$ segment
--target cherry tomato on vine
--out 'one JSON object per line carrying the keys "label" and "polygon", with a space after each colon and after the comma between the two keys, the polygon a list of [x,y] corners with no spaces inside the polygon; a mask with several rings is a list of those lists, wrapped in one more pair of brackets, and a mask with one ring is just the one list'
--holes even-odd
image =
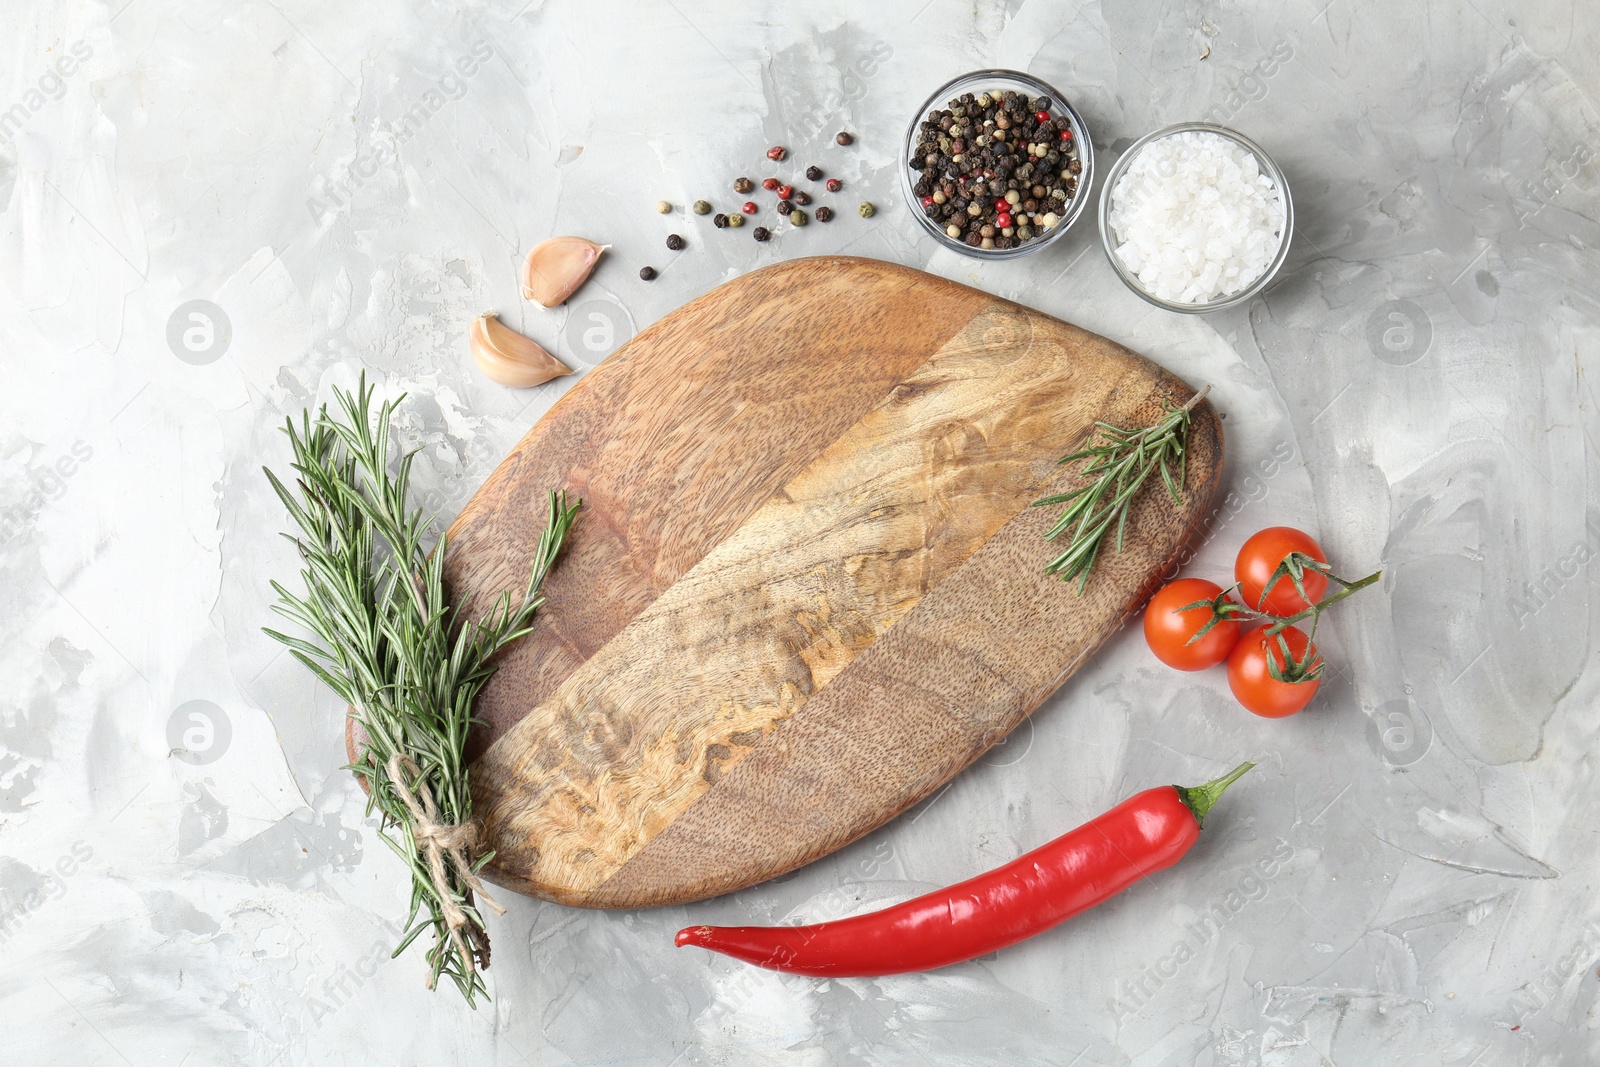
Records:
{"label": "cherry tomato on vine", "polygon": [[1177,579],[1164,586],[1153,596],[1144,613],[1143,624],[1145,638],[1151,650],[1161,662],[1176,669],[1194,671],[1214,666],[1226,659],[1239,638],[1240,623],[1232,619],[1223,619],[1191,644],[1190,640],[1213,618],[1214,612],[1208,606],[1184,611],[1178,609],[1197,602],[1213,600],[1221,594],[1221,588],[1215,583],[1201,579]]}
{"label": "cherry tomato on vine", "polygon": [[[1266,637],[1267,627],[1259,627],[1242,635],[1229,657],[1227,670],[1230,687],[1235,697],[1246,710],[1263,717],[1278,718],[1290,716],[1302,710],[1315,695],[1320,685],[1321,658],[1315,646],[1310,644],[1304,632],[1291,626],[1273,637]],[[1278,642],[1280,636],[1285,639],[1292,659],[1305,665],[1312,676],[1300,681],[1280,680],[1273,677],[1268,665],[1268,656],[1281,673],[1293,675],[1293,664],[1286,662]],[[1307,658],[1308,644],[1310,649],[1309,662]]]}
{"label": "cherry tomato on vine", "polygon": [[1301,596],[1290,577],[1280,575],[1268,591],[1267,586],[1278,569],[1291,554],[1297,553],[1322,563],[1328,562],[1321,546],[1307,534],[1291,527],[1277,526],[1264,529],[1251,536],[1241,548],[1235,563],[1235,578],[1240,586],[1240,596],[1246,605],[1283,617],[1297,614],[1322,598],[1329,583],[1324,575],[1310,569],[1303,570],[1302,584],[1310,602]]}

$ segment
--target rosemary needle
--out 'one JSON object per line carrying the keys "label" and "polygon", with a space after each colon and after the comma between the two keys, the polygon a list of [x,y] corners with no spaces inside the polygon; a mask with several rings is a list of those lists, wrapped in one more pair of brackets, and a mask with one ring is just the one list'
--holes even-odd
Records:
{"label": "rosemary needle", "polygon": [[1051,541],[1071,530],[1067,547],[1047,565],[1046,572],[1076,583],[1081,594],[1107,534],[1116,526],[1115,549],[1121,553],[1125,529],[1131,505],[1146,479],[1157,470],[1174,503],[1179,503],[1185,482],[1187,436],[1192,411],[1211,390],[1208,384],[1180,408],[1169,407],[1161,420],[1151,426],[1129,429],[1098,421],[1085,447],[1060,459],[1059,464],[1088,461],[1080,474],[1087,482],[1073,491],[1036,500],[1033,507],[1069,505],[1046,535]]}
{"label": "rosemary needle", "polygon": [[309,638],[265,630],[353,709],[368,738],[352,769],[369,786],[368,813],[380,812],[383,839],[411,869],[412,895],[406,931],[394,953],[397,957],[419,934],[431,929],[436,936],[427,953],[430,989],[445,975],[457,985],[470,1006],[486,989],[480,972],[489,963],[489,941],[473,892],[479,871],[493,856],[477,852],[464,747],[474,698],[493,673],[492,656],[531,630],[545,580],[575,519],[579,504],[568,506],[564,494],[550,493],[547,526],[534,552],[528,583],[516,596],[504,592],[482,620],[463,620],[451,605],[444,589],[445,538],[430,546],[432,520],[407,505],[411,452],[390,469],[390,425],[401,397],[373,408],[374,391],[363,374],[355,393],[334,389],[338,410],[286,420],[295,476],[288,485],[269,470],[265,474],[299,530],[287,536],[303,559],[304,594],[297,596],[275,581],[276,611],[309,632]]}

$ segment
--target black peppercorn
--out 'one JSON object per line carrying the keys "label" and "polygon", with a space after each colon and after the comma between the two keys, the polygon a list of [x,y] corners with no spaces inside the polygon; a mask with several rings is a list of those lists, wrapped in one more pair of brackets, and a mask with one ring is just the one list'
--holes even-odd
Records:
{"label": "black peppercorn", "polygon": [[639,277],[643,280],[648,282],[654,279],[658,275],[654,267],[648,265],[641,268],[639,272]]}
{"label": "black peppercorn", "polygon": [[809,205],[813,199],[808,194],[802,190],[796,190],[792,197],[793,203],[803,206]]}
{"label": "black peppercorn", "polygon": [[753,188],[753,182],[746,177],[739,177],[734,181],[733,186],[736,191],[740,193],[749,193]]}
{"label": "black peppercorn", "polygon": [[676,251],[685,248],[685,241],[683,237],[677,234],[670,234],[666,240],[666,247],[670,250]]}
{"label": "black peppercorn", "polygon": [[728,216],[723,213],[718,213],[713,218],[713,223],[716,228],[726,228],[728,224]]}
{"label": "black peppercorn", "polygon": [[780,214],[787,215],[794,211],[794,206],[791,200],[787,199],[781,199],[777,205],[777,209]]}
{"label": "black peppercorn", "polygon": [[805,174],[808,180],[815,181],[820,180],[823,176],[823,171],[818,167],[813,165],[806,169]]}
{"label": "black peppercorn", "polygon": [[953,97],[943,108],[930,111],[919,124],[916,149],[910,157],[917,208],[948,237],[983,250],[1008,249],[1042,237],[1052,228],[1043,219],[1054,212],[1064,213],[1084,165],[1076,160],[1073,140],[1060,140],[1060,134],[1071,129],[1070,119],[1049,114],[1055,102],[1047,97],[1031,98],[1012,89]]}
{"label": "black peppercorn", "polygon": [[836,135],[835,140],[838,145],[843,146],[847,146],[853,143],[853,136],[847,132],[841,132]]}
{"label": "black peppercorn", "polygon": [[829,221],[833,218],[833,210],[829,207],[823,206],[816,209],[815,216],[817,221],[825,223]]}
{"label": "black peppercorn", "polygon": [[765,242],[769,240],[770,236],[770,232],[767,228],[758,226],[754,230],[752,235],[757,242]]}

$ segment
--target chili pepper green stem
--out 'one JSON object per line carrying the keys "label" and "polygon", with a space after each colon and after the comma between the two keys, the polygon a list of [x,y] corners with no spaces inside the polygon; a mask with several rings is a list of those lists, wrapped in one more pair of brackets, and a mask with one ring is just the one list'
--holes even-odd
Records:
{"label": "chili pepper green stem", "polygon": [[1230,785],[1255,766],[1254,762],[1248,761],[1241,764],[1226,775],[1200,786],[1192,787],[1174,786],[1180,798],[1193,814],[1197,824],[1203,826],[1204,817],[1215,804]]}

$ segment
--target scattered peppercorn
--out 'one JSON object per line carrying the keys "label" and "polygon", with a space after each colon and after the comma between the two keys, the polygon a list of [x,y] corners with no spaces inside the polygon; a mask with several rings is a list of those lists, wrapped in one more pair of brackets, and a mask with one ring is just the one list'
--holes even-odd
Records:
{"label": "scattered peppercorn", "polygon": [[743,193],[747,193],[751,191],[753,187],[753,183],[749,178],[741,176],[734,181],[733,186],[736,192]]}
{"label": "scattered peppercorn", "polygon": [[753,201],[747,201],[741,206],[741,211],[746,214],[755,214],[758,210],[757,204]]}
{"label": "scattered peppercorn", "polygon": [[816,209],[815,216],[817,221],[825,223],[830,221],[833,217],[834,213],[830,207],[826,206],[822,206]]}
{"label": "scattered peppercorn", "polygon": [[873,204],[869,202],[862,202],[858,208],[858,214],[863,218],[871,218],[875,213],[875,208]]}
{"label": "scattered peppercorn", "polygon": [[728,217],[728,226],[734,228],[738,228],[744,225],[745,220],[743,214],[733,214]]}
{"label": "scattered peppercorn", "polygon": [[806,168],[805,175],[809,181],[814,181],[820,180],[823,176],[823,171],[818,167],[814,165]]}
{"label": "scattered peppercorn", "polygon": [[718,213],[713,218],[713,223],[716,228],[727,228],[729,220],[728,215],[722,213]]}
{"label": "scattered peppercorn", "polygon": [[765,242],[769,240],[770,236],[770,232],[767,228],[758,226],[754,230],[752,235],[757,242]]}
{"label": "scattered peppercorn", "polygon": [[648,282],[654,279],[658,275],[654,267],[648,265],[641,268],[639,272],[639,277],[643,280]]}
{"label": "scattered peppercorn", "polygon": [[795,210],[793,202],[789,199],[781,199],[777,205],[777,211],[783,215],[787,215],[791,213]]}
{"label": "scattered peppercorn", "polygon": [[693,205],[693,210],[696,215],[705,215],[711,213],[712,209],[712,205],[708,202],[704,200],[696,200]]}
{"label": "scattered peppercorn", "polygon": [[677,251],[685,248],[685,241],[683,237],[677,234],[670,234],[666,240],[666,245],[669,250]]}
{"label": "scattered peppercorn", "polygon": [[793,190],[791,185],[780,185],[775,189],[780,199],[791,199]]}
{"label": "scattered peppercorn", "polygon": [[836,143],[841,146],[847,146],[853,143],[853,137],[850,133],[842,131],[835,136]]}
{"label": "scattered peppercorn", "polygon": [[796,226],[804,226],[809,222],[807,214],[803,210],[795,209],[789,216],[789,221]]}
{"label": "scattered peppercorn", "polygon": [[667,200],[659,200],[656,206],[658,213],[666,214],[672,212],[672,205]]}
{"label": "scattered peppercorn", "polygon": [[804,206],[809,205],[812,199],[809,194],[802,190],[797,190],[793,195],[792,200],[797,204]]}
{"label": "scattered peppercorn", "polygon": [[829,178],[826,183],[826,187],[829,192],[839,192],[843,187],[843,183],[840,179],[834,178]]}
{"label": "scattered peppercorn", "polygon": [[768,159],[774,161],[781,161],[786,158],[787,153],[785,148],[781,146],[772,146],[766,153]]}
{"label": "scattered peppercorn", "polygon": [[774,191],[778,189],[780,184],[778,179],[772,177],[763,180],[762,184],[763,188],[769,191]]}

